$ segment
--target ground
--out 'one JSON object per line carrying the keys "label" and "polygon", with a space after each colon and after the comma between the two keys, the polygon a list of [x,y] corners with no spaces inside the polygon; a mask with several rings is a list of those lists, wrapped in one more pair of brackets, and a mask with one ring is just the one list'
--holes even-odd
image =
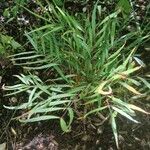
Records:
{"label": "ground", "polygon": [[[0,76],[0,83],[1,87],[0,92],[0,149],[2,145],[6,144],[8,150],[71,150],[116,150],[116,146],[114,138],[112,131],[111,126],[108,121],[103,122],[102,118],[96,116],[92,116],[92,121],[91,119],[83,120],[77,120],[73,123],[71,128],[71,132],[63,134],[56,122],[43,122],[27,124],[22,124],[18,121],[11,119],[24,112],[16,112],[9,110],[3,108],[3,104],[4,105],[12,104],[16,102],[16,98],[14,97],[11,98],[5,97],[2,88],[3,84],[12,84],[14,81],[13,75],[17,74],[22,72],[22,68],[19,68],[15,66],[8,60],[4,57],[0,57],[0,69],[2,70]],[[150,115],[137,114],[137,119],[140,123],[138,124],[134,124],[122,117],[118,118],[119,143],[121,150],[150,150]],[[22,24],[15,24],[15,21],[10,24],[3,22],[3,27],[2,31],[5,32],[11,36],[17,35],[15,40],[21,41],[25,39],[22,35],[23,31],[20,31],[21,27],[25,31],[26,26]],[[66,3],[66,9],[70,10],[78,11],[82,11],[85,6],[75,3]],[[150,102],[148,98],[140,101],[136,101],[137,106],[141,106],[145,110],[149,111]],[[143,14],[145,4],[147,1],[143,2],[139,0],[139,4],[136,5],[137,11],[140,11],[139,15],[139,21],[141,21]],[[149,67],[149,51],[143,51],[142,55],[145,62]],[[6,7],[10,5],[12,1],[9,1],[9,3],[0,3],[0,12],[2,12],[2,6]],[[148,68],[145,68],[142,73],[149,72]],[[34,18],[30,17],[29,20],[31,20]],[[142,3],[142,7],[140,7],[140,3]],[[143,8],[143,12],[139,10]],[[23,15],[28,15],[27,13]],[[19,32],[21,34],[16,34]],[[22,98],[20,96],[20,101]],[[111,7],[111,5],[107,5]]]}

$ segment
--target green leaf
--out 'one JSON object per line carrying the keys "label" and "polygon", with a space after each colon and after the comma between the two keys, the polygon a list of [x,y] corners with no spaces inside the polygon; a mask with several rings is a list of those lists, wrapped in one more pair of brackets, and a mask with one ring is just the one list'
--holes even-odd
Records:
{"label": "green leaf", "polygon": [[25,7],[24,6],[19,4],[19,5],[31,14],[38,18],[43,20],[49,23],[51,23],[51,20],[47,19],[47,18],[42,16],[37,13],[35,13],[29,9]]}
{"label": "green leaf", "polygon": [[26,87],[24,88],[18,89],[18,90],[8,94],[5,94],[5,96],[10,96],[15,95],[28,90],[29,88],[30,87]]}
{"label": "green leaf", "polygon": [[4,46],[0,43],[0,54],[2,54],[6,51],[5,50]]}
{"label": "green leaf", "polygon": [[134,79],[128,78],[128,81],[132,83],[137,86],[140,86],[142,84],[140,82]]}
{"label": "green leaf", "polygon": [[57,6],[62,6],[64,4],[64,0],[53,0],[54,4]]}
{"label": "green leaf", "polygon": [[66,108],[64,107],[53,107],[55,108],[51,107],[47,108],[42,108],[38,107],[37,109],[33,109],[30,111],[32,114],[36,113],[34,114],[39,113],[44,113],[53,112],[57,111],[57,112],[61,110],[64,110]]}
{"label": "green leaf", "polygon": [[63,79],[68,82],[70,82],[68,80],[61,69],[56,65],[54,67],[59,74],[62,78]]}
{"label": "green leaf", "polygon": [[18,106],[6,106],[4,105],[3,104],[4,108],[12,110],[16,110],[23,109],[27,109],[28,105],[28,103],[24,103]]}
{"label": "green leaf", "polygon": [[33,38],[30,37],[32,36],[30,36],[26,33],[25,35],[28,39],[29,41],[36,51],[38,51],[38,46],[36,42],[35,42]]}
{"label": "green leaf", "polygon": [[20,60],[28,60],[38,58],[44,55],[35,55],[37,54],[30,56],[26,56],[15,58],[10,59],[13,61]]}
{"label": "green leaf", "polygon": [[94,8],[92,14],[92,27],[93,37],[95,37],[96,25],[96,13],[98,1],[97,1],[95,5],[94,4]]}
{"label": "green leaf", "polygon": [[133,57],[138,64],[142,67],[146,67],[145,63],[140,59],[139,58],[134,56],[135,57]]}
{"label": "green leaf", "polygon": [[33,96],[35,95],[37,88],[38,87],[34,87],[32,91],[30,91],[28,103],[29,103],[29,106],[31,104],[33,100]]}
{"label": "green leaf", "polygon": [[121,11],[117,11],[113,13],[106,17],[100,24],[101,25],[105,23],[111,19],[114,18],[118,17],[117,16],[120,12]]}
{"label": "green leaf", "polygon": [[113,109],[120,114],[124,116],[130,120],[136,123],[140,123],[134,119],[129,115],[120,109],[116,107],[112,106]]}
{"label": "green leaf", "polygon": [[52,24],[47,24],[49,25],[45,25],[39,28],[37,28],[33,30],[29,31],[31,32],[26,32],[25,36],[26,35],[28,35],[34,32],[41,31],[42,30],[49,29],[50,27],[50,29],[54,27],[54,25]]}
{"label": "green leaf", "polygon": [[47,69],[58,65],[54,63],[50,63],[50,64],[43,65],[38,67],[23,67],[24,69],[33,70],[40,70]]}
{"label": "green leaf", "polygon": [[104,107],[97,108],[90,111],[86,114],[85,114],[84,118],[85,118],[89,115],[93,113],[95,113],[103,110],[107,108],[108,108],[108,106],[104,106]]}
{"label": "green leaf", "polygon": [[65,132],[69,132],[68,126],[67,125],[63,118],[60,118],[60,125],[63,131]]}
{"label": "green leaf", "polygon": [[142,67],[137,66],[139,67],[137,67],[130,69],[129,69],[125,71],[121,72],[121,74],[126,75],[128,75],[140,69]]}
{"label": "green leaf", "polygon": [[34,51],[30,51],[28,52],[23,52],[12,55],[8,56],[8,58],[12,58],[17,56],[22,57],[20,56],[24,55],[22,56],[32,54],[36,54],[36,52]]}
{"label": "green leaf", "polygon": [[74,112],[73,112],[72,108],[68,108],[69,117],[70,119],[69,118],[69,122],[68,126],[70,127],[70,126],[73,121],[74,116]]}
{"label": "green leaf", "polygon": [[69,100],[56,100],[58,101],[53,101],[49,103],[49,106],[54,106],[63,104],[72,102]]}
{"label": "green leaf", "polygon": [[[111,97],[111,98],[115,104],[119,105],[121,108],[123,106],[127,108],[127,112],[130,114],[135,115],[135,112],[131,109],[130,108],[129,104],[117,98],[113,97]],[[122,109],[124,109],[123,107]]]}
{"label": "green leaf", "polygon": [[130,14],[132,9],[130,4],[129,0],[119,0],[118,4],[117,5],[122,11],[124,14],[125,15],[129,15]]}
{"label": "green leaf", "polygon": [[14,40],[11,41],[11,47],[12,45],[13,49],[16,49],[21,48],[21,45],[17,42]]}
{"label": "green leaf", "polygon": [[118,135],[117,131],[117,127],[115,118],[116,116],[115,112],[114,111],[111,115],[111,124],[113,132],[115,139],[117,148],[119,149]]}
{"label": "green leaf", "polygon": [[28,123],[29,122],[35,122],[39,121],[50,120],[59,119],[59,117],[57,116],[50,115],[46,115],[44,116],[35,117],[33,118],[24,120],[20,119],[20,122]]}
{"label": "green leaf", "polygon": [[111,28],[111,46],[115,45],[114,44],[115,35],[116,31],[116,20],[113,20]]}
{"label": "green leaf", "polygon": [[150,90],[150,83],[143,78],[139,77],[136,78],[140,79]]}

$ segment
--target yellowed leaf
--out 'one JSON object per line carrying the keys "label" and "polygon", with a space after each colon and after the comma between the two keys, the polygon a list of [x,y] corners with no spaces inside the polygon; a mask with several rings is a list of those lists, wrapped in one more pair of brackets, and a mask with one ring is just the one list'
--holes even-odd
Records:
{"label": "yellowed leaf", "polygon": [[146,114],[150,114],[149,112],[147,112],[141,108],[132,104],[127,105],[132,109],[139,111]]}
{"label": "yellowed leaf", "polygon": [[143,95],[141,93],[136,90],[136,89],[129,85],[125,83],[121,82],[120,83],[120,84],[133,93],[137,95]]}
{"label": "yellowed leaf", "polygon": [[100,94],[105,95],[110,95],[112,92],[112,88],[111,90],[110,86],[108,91],[105,91],[103,90],[104,86],[108,83],[108,81],[104,81],[104,82],[100,84],[96,91],[97,92]]}

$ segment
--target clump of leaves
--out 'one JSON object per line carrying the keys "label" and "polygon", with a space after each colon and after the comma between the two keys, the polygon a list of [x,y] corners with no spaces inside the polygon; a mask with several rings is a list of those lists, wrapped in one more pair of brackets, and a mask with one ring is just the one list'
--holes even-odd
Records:
{"label": "clump of leaves", "polygon": [[[12,107],[4,106],[4,107],[9,109],[24,110],[28,110],[26,113],[19,117],[17,118],[22,122],[32,122],[46,120],[52,120],[59,119],[62,130],[66,132],[70,130],[70,126],[73,120],[74,114],[72,109],[70,106],[72,105],[74,96],[75,96],[74,92],[70,90],[71,86],[66,84],[56,84],[46,85],[36,76],[31,74],[26,76],[22,74],[20,75],[16,75],[16,77],[23,83],[10,86],[6,86],[2,88],[7,91],[14,91],[5,95],[8,96],[15,95],[23,92],[27,92],[28,96],[24,103],[18,106],[10,106]],[[66,115],[67,114],[68,114],[70,119],[69,120],[68,125],[67,123],[64,119]],[[56,79],[54,80],[58,80],[60,79]],[[61,116],[58,115],[61,114]]]}
{"label": "clump of leaves", "polygon": [[[134,40],[131,44],[126,44],[126,42],[137,35],[138,31],[126,34],[120,37],[117,33],[120,26],[120,23],[117,15],[120,14],[120,9],[113,13],[103,18],[101,15],[101,7],[96,3],[91,14],[84,14],[79,16],[80,21],[59,8],[60,7],[48,4],[52,21],[47,21],[47,25],[35,29],[25,34],[33,47],[33,52],[25,52],[18,54],[12,56],[12,60],[15,61],[16,65],[22,65],[29,71],[35,71],[49,69],[61,77],[57,79],[49,79],[54,84],[45,84],[36,75],[24,75],[16,76],[23,83],[4,87],[6,91],[13,91],[6,95],[8,96],[23,92],[28,92],[28,97],[27,102],[15,107],[4,107],[11,109],[25,109],[29,110],[26,114],[28,118],[20,121],[29,122],[51,119],[59,119],[63,131],[68,131],[73,120],[73,103],[76,98],[78,101],[78,108],[81,107],[81,100],[84,101],[84,108],[88,112],[81,117],[85,118],[91,114],[96,114],[105,110],[107,113],[107,118],[110,118],[111,123],[117,146],[119,149],[117,131],[116,118],[119,114],[136,123],[140,123],[134,119],[135,114],[135,110],[148,114],[148,113],[141,108],[129,103],[129,98],[126,94],[132,95],[144,96],[138,89],[143,81],[148,85],[150,84],[143,79],[133,76],[135,72],[140,70],[142,66],[140,63],[136,63],[133,57],[136,50],[137,43],[149,38],[147,35]],[[68,125],[63,118],[66,113],[67,113],[70,119]],[[59,84],[58,79],[64,83],[68,84]],[[46,17],[44,21],[48,20]]]}

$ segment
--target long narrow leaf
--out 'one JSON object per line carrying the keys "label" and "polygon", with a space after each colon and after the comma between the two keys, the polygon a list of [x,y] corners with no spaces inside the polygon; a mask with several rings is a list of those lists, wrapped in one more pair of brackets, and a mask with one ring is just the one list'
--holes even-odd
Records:
{"label": "long narrow leaf", "polygon": [[120,109],[116,107],[112,106],[113,109],[120,114],[124,116],[130,120],[136,123],[140,123],[134,119],[129,115]]}

